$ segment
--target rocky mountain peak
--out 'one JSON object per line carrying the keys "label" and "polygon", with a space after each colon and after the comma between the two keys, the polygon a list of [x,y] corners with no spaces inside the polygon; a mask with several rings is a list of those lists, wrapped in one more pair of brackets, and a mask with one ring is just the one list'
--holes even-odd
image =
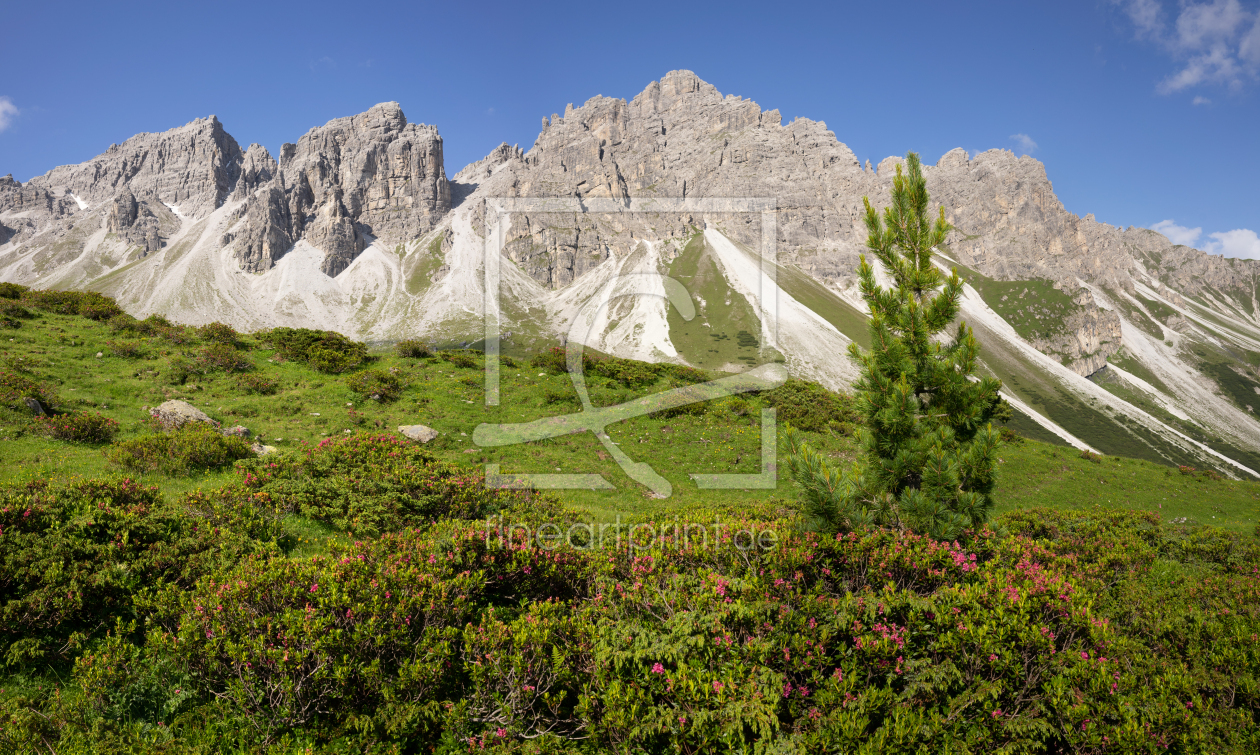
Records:
{"label": "rocky mountain peak", "polygon": [[523,160],[524,153],[519,146],[503,142],[484,158],[466,166],[452,177],[452,183],[467,184],[477,184],[492,175],[495,167],[511,160]]}
{"label": "rocky mountain peak", "polygon": [[[283,144],[278,167],[262,147],[247,153],[242,170],[248,206],[241,225],[233,233],[235,253],[243,269],[258,273],[270,268],[289,246],[304,238],[326,254],[321,270],[330,275],[340,274],[366,246],[369,237],[396,242],[425,233],[451,209],[450,186],[445,173],[441,138],[435,126],[409,123],[398,102],[385,102],[354,116],[335,119],[304,134],[296,144]],[[256,191],[266,185],[269,191]]]}
{"label": "rocky mountain peak", "polygon": [[261,145],[254,143],[247,149],[243,158],[240,173],[232,195],[233,199],[242,199],[250,195],[258,188],[274,179],[278,172],[278,164],[265,148]]}
{"label": "rocky mountain peak", "polygon": [[29,185],[57,193],[70,192],[90,206],[109,201],[125,186],[138,197],[150,197],[165,204],[178,207],[185,217],[202,218],[221,205],[230,193],[237,180],[243,155],[238,144],[223,128],[217,118],[210,116],[161,133],[141,133],[85,163],[59,167],[30,181]]}

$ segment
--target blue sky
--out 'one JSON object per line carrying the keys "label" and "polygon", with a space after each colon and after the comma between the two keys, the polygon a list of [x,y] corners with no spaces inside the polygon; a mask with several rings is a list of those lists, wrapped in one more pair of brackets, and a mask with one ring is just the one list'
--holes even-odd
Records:
{"label": "blue sky", "polygon": [[529,148],[544,116],[597,94],[630,98],[670,69],[691,69],[725,93],[739,94],[785,116],[822,120],[864,161],[915,150],[932,162],[949,149],[1007,148],[1042,159],[1059,197],[1070,211],[1116,225],[1158,226],[1177,240],[1234,256],[1260,257],[1260,190],[1260,0],[1180,4],[1171,0],[1102,0],[1076,3],[615,3],[125,3],[10,3],[0,14],[0,171],[25,181],[58,165],[84,161],[140,131],[162,131],[214,112],[242,145],[259,141],[274,153],[312,127],[387,100],[399,101],[410,121],[436,124],[444,138],[449,175],[505,140]]}

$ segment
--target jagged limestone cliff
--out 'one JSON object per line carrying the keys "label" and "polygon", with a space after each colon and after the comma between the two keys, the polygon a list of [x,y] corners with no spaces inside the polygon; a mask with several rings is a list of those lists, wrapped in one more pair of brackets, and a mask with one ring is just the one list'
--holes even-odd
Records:
{"label": "jagged limestone cliff", "polygon": [[[38,286],[89,287],[108,292],[136,314],[159,312],[187,321],[224,320],[245,328],[285,324],[328,328],[367,338],[421,337],[448,343],[478,342],[483,332],[486,203],[497,198],[568,198],[580,204],[574,211],[514,213],[503,228],[501,314],[510,345],[554,343],[574,335],[577,322],[591,346],[626,355],[735,369],[768,357],[767,294],[778,300],[780,337],[773,346],[795,372],[840,387],[853,376],[843,349],[864,338],[863,311],[853,275],[864,244],[862,197],[882,203],[901,157],[863,166],[823,123],[801,118],[785,124],[778,112],[718,90],[689,71],[674,71],[628,100],[599,96],[548,117],[530,150],[502,145],[448,181],[437,128],[409,123],[395,102],[313,129],[274,157],[256,143],[243,151],[213,116],[164,133],[139,135],[80,165],[57,168],[24,184],[0,178],[0,278]],[[956,228],[940,258],[968,278],[964,315],[983,337],[986,368],[1006,379],[1010,398],[1045,429],[1079,445],[1104,448],[1124,436],[1152,456],[1260,469],[1260,427],[1251,416],[1260,362],[1259,263],[1218,258],[1172,244],[1152,230],[1117,228],[1065,211],[1039,161],[996,150],[972,156],[954,149],[926,169],[930,190]],[[778,284],[759,282],[762,214],[700,208],[630,213],[655,199],[763,198],[772,201]],[[673,276],[692,288],[699,316],[686,324],[656,299],[620,298],[596,314],[590,307],[629,273]],[[621,211],[586,212],[600,200]]]}

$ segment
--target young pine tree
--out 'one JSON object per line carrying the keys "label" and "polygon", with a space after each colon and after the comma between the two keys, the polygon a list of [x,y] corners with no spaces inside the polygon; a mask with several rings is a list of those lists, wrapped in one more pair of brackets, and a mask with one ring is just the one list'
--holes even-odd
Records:
{"label": "young pine tree", "polygon": [[1000,381],[991,378],[973,379],[978,345],[969,327],[961,322],[948,344],[940,337],[957,316],[963,285],[955,270],[946,278],[932,262],[932,249],[942,243],[952,228],[945,220],[943,207],[934,223],[929,216],[929,198],[917,153],[907,154],[905,174],[898,165],[889,206],[881,217],[864,197],[869,248],[892,279],[894,287],[886,290],[876,283],[875,270],[863,254],[859,271],[861,291],[870,311],[871,350],[863,352],[851,344],[850,354],[861,366],[861,376],[854,386],[862,419],[859,459],[849,469],[839,470],[788,427],[789,471],[802,487],[808,512],[823,530],[846,531],[874,526],[905,528],[941,539],[953,539],[967,528],[984,524],[991,509],[999,435],[989,421],[1006,406],[999,396]]}

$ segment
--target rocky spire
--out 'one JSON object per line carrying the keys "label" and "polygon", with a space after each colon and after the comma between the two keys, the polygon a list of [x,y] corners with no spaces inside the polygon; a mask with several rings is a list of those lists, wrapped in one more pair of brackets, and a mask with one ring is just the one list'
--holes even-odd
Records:
{"label": "rocky spire", "polygon": [[[303,135],[296,144],[283,144],[278,167],[260,146],[247,153],[236,195],[247,198],[246,223],[236,235],[235,252],[243,269],[258,272],[268,269],[285,252],[277,247],[288,240],[290,245],[304,238],[326,254],[321,269],[335,277],[366,247],[368,236],[396,243],[428,232],[451,208],[450,188],[443,165],[442,140],[434,126],[409,124],[398,103],[388,101],[355,116],[336,119]],[[266,184],[268,191],[255,191]]]}

